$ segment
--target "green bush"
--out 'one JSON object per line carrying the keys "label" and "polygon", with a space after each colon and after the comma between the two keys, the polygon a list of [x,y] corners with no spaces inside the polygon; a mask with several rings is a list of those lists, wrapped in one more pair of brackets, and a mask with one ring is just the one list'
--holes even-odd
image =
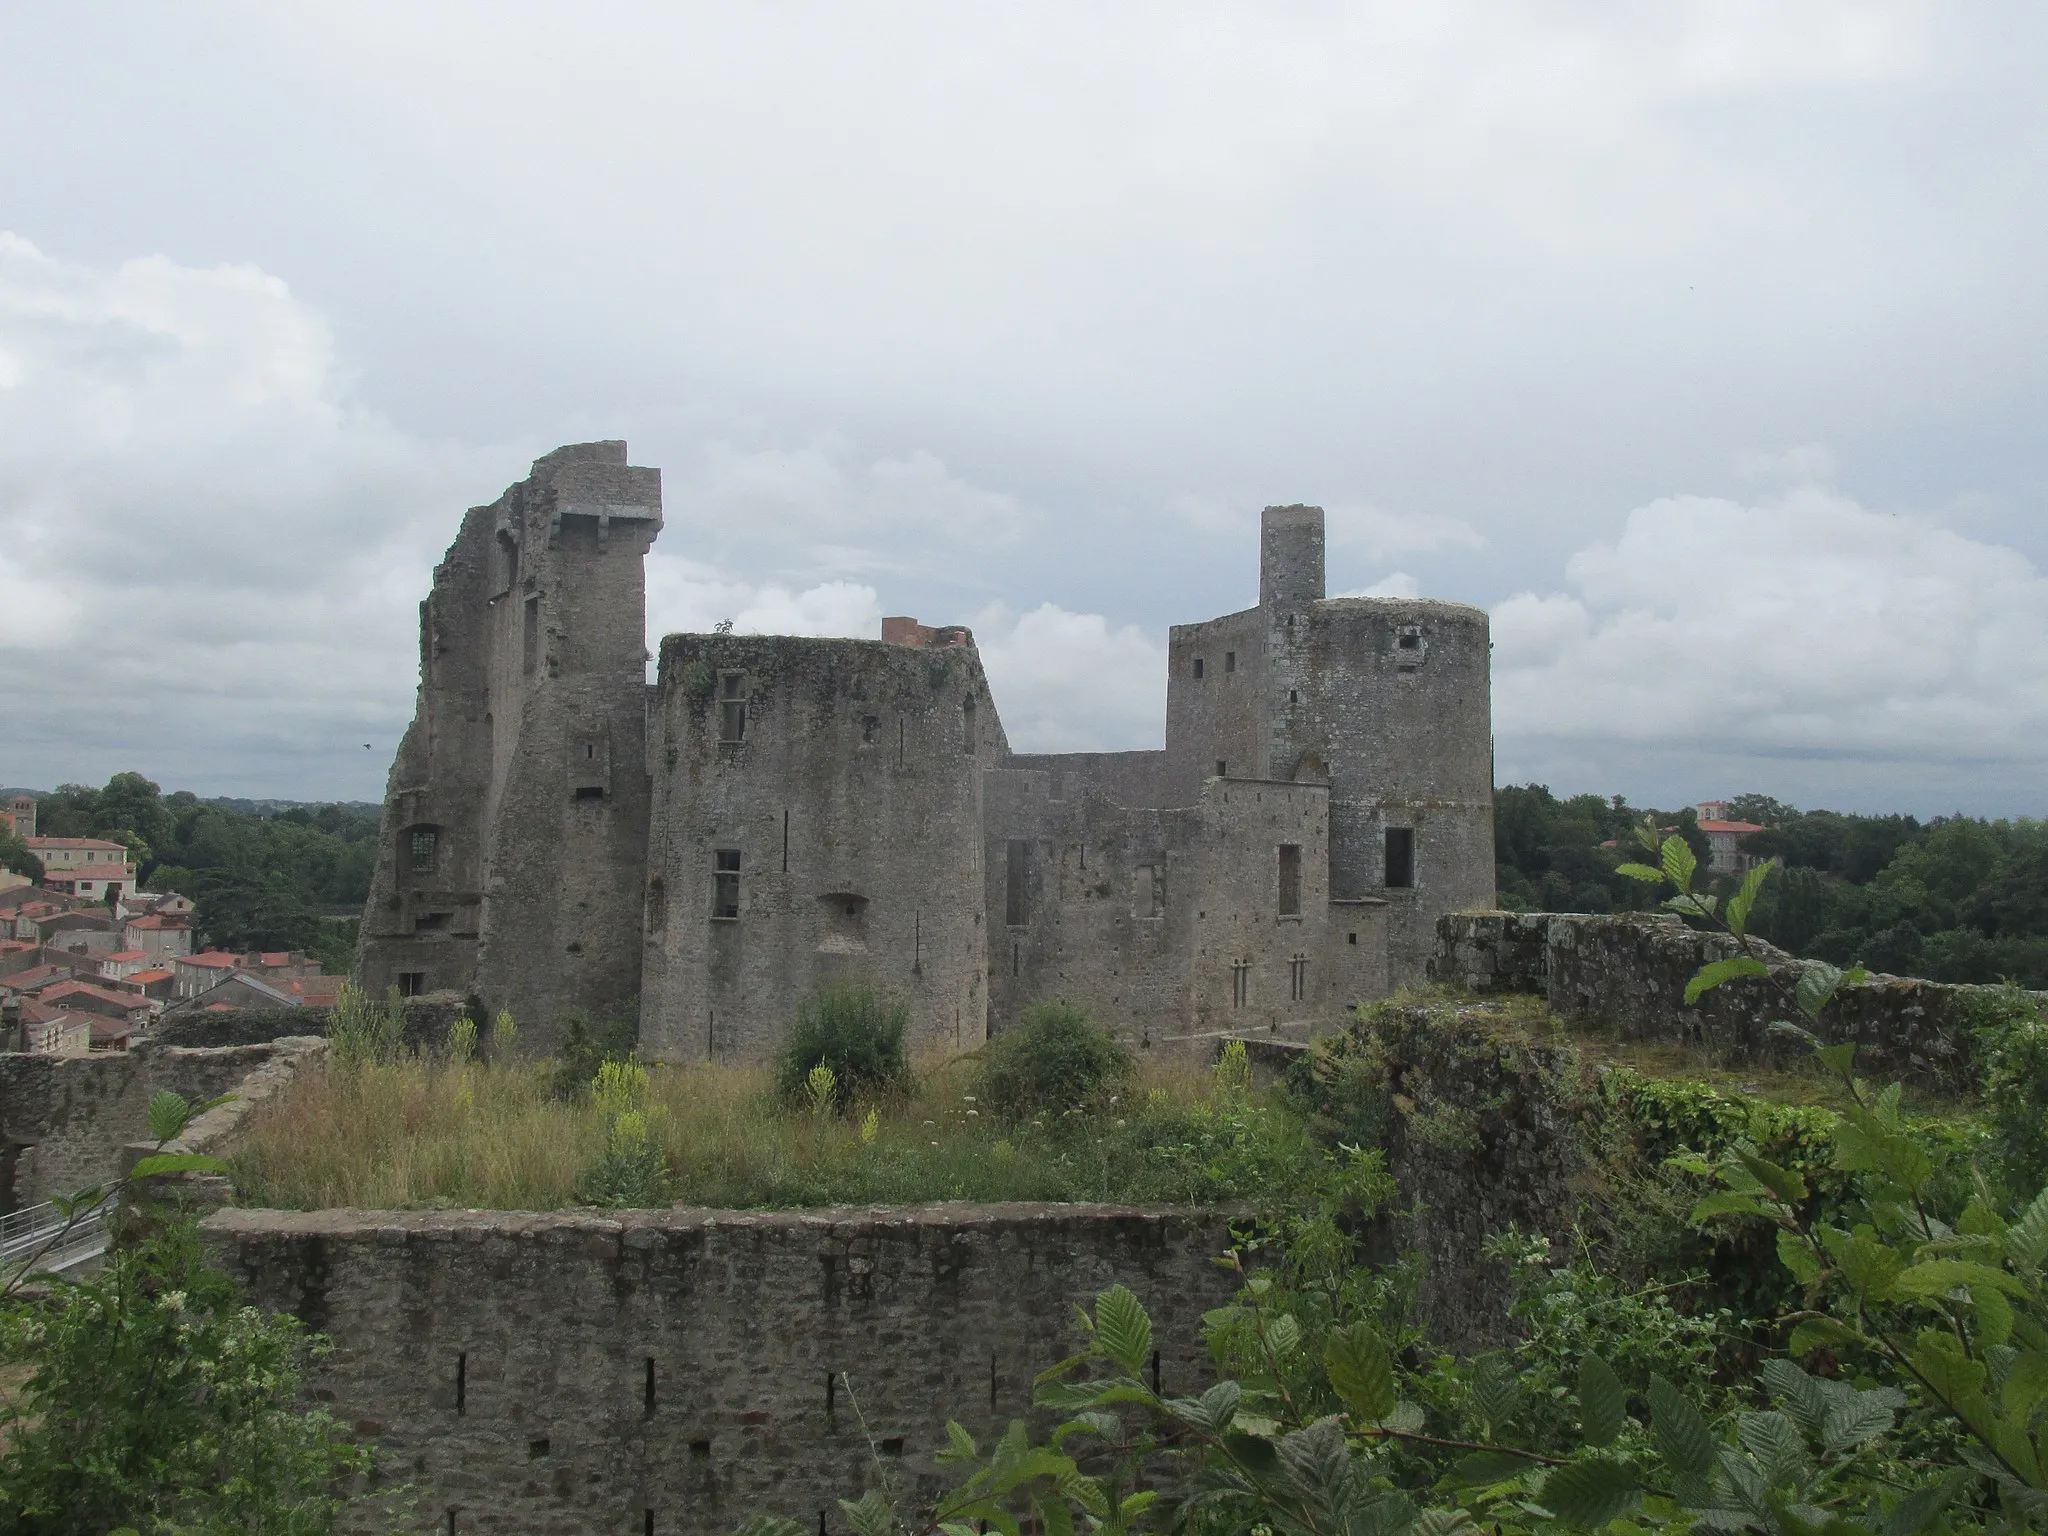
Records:
{"label": "green bush", "polygon": [[637,1048],[638,1025],[636,1008],[623,1017],[592,1018],[581,1010],[573,1010],[565,1016],[561,1041],[556,1051],[552,1090],[557,1098],[573,1099],[586,1090],[606,1062],[630,1060]]}
{"label": "green bush", "polygon": [[790,1040],[776,1060],[776,1088],[783,1102],[808,1108],[811,1102],[809,1075],[818,1065],[829,1067],[833,1075],[833,1103],[842,1109],[852,1102],[908,1091],[910,1070],[905,1041],[909,1013],[907,1005],[860,984],[827,987],[801,1005]]}
{"label": "green bush", "polygon": [[1972,1026],[1983,1063],[1984,1102],[1991,1129],[1991,1150],[2007,1186],[2017,1192],[2033,1191],[2048,1182],[2048,1026],[2034,1000],[2018,986],[2010,984],[1996,989],[1984,989],[1971,1000],[1967,1022]]}
{"label": "green bush", "polygon": [[370,1453],[350,1444],[345,1426],[299,1396],[304,1362],[320,1345],[291,1318],[247,1308],[229,1276],[204,1265],[196,1230],[186,1222],[111,1254],[100,1274],[81,1282],[52,1280],[46,1294],[10,1301],[0,1312],[0,1363],[28,1368],[26,1381],[0,1404],[0,1530],[30,1536],[113,1530],[313,1536],[332,1530],[352,1476],[371,1470]]}
{"label": "green bush", "polygon": [[993,1113],[1018,1121],[1086,1105],[1110,1088],[1128,1084],[1135,1077],[1135,1063],[1128,1049],[1078,1006],[1052,1000],[1029,1008],[1016,1027],[995,1038],[981,1051],[976,1079],[978,1097]]}

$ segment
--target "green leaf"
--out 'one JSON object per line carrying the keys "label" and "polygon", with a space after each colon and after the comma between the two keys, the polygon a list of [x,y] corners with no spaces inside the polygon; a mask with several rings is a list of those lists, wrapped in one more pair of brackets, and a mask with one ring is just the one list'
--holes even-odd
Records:
{"label": "green leaf", "polygon": [[1932,1329],[1922,1333],[1916,1346],[1908,1352],[1908,1359],[1913,1369],[1932,1390],[1950,1404],[1957,1405],[1982,1389],[1986,1375],[1985,1365],[1958,1352],[1952,1337]]}
{"label": "green leaf", "polygon": [[2000,1393],[2000,1401],[2007,1415],[2018,1422],[2027,1422],[2038,1405],[2048,1398],[2048,1355],[2036,1350],[2027,1350],[2019,1355],[2009,1368]]}
{"label": "green leaf", "polygon": [[1832,1349],[1841,1346],[1860,1346],[1867,1342],[1859,1332],[1830,1317],[1816,1317],[1802,1320],[1794,1327],[1788,1341],[1788,1350],[1795,1355],[1802,1355],[1823,1347]]}
{"label": "green leaf", "polygon": [[1044,1536],[1073,1536],[1074,1527],[1067,1501],[1060,1493],[1055,1491],[1046,1493],[1033,1492],[1030,1500],[1032,1507],[1037,1511]]}
{"label": "green leaf", "polygon": [[202,1154],[178,1154],[158,1153],[148,1155],[138,1160],[129,1175],[133,1179],[139,1180],[168,1175],[195,1172],[229,1174],[229,1165],[219,1158]]}
{"label": "green leaf", "polygon": [[2006,1230],[2007,1255],[2025,1269],[2038,1268],[2048,1257],[2048,1188],[2044,1188],[2029,1205],[2026,1211]]}
{"label": "green leaf", "polygon": [[1890,1297],[1905,1261],[1899,1253],[1881,1243],[1866,1229],[1850,1235],[1824,1231],[1823,1239],[1847,1283],[1866,1302],[1881,1302]]}
{"label": "green leaf", "polygon": [[879,1489],[870,1489],[857,1501],[837,1500],[857,1536],[890,1536],[894,1518],[891,1502]]}
{"label": "green leaf", "polygon": [[1148,1363],[1152,1348],[1152,1326],[1149,1318],[1136,1296],[1120,1283],[1097,1296],[1095,1315],[1096,1346],[1108,1358],[1132,1376],[1140,1376]]}
{"label": "green leaf", "polygon": [[1292,1314],[1282,1313],[1272,1318],[1266,1328],[1266,1343],[1273,1355],[1279,1357],[1289,1354],[1300,1344],[1301,1330],[1297,1320]]}
{"label": "green leaf", "polygon": [[1471,1387],[1474,1405],[1495,1435],[1512,1423],[1522,1404],[1523,1389],[1519,1374],[1510,1358],[1502,1353],[1491,1353],[1475,1359]]}
{"label": "green leaf", "polygon": [[1884,1391],[1858,1391],[1837,1398],[1827,1409],[1820,1431],[1823,1449],[1836,1455],[1892,1430],[1895,1420],[1895,1410],[1902,1400],[1898,1394]]}
{"label": "green leaf", "polygon": [[1805,1182],[1797,1173],[1762,1158],[1739,1146],[1735,1150],[1735,1155],[1745,1169],[1761,1184],[1788,1206],[1795,1206],[1807,1199],[1808,1191]]}
{"label": "green leaf", "polygon": [[1815,1054],[1825,1067],[1839,1077],[1846,1079],[1852,1075],[1853,1065],[1858,1046],[1855,1041],[1823,1046],[1815,1043]]}
{"label": "green leaf", "polygon": [[1687,892],[1667,899],[1660,904],[1666,909],[1686,916],[1711,917],[1716,910],[1716,899],[1708,892]]}
{"label": "green leaf", "polygon": [[1777,860],[1771,859],[1752,866],[1745,876],[1737,892],[1729,898],[1723,911],[1731,930],[1739,936],[1745,932],[1748,917],[1767,877],[1777,866]]}
{"label": "green leaf", "polygon": [[1948,1477],[1916,1490],[1899,1503],[1886,1517],[1877,1536],[1914,1536],[1928,1525],[1953,1497],[1962,1482],[1957,1473],[1951,1473]]}
{"label": "green leaf", "polygon": [[1780,1412],[1743,1413],[1738,1420],[1738,1433],[1743,1446],[1753,1458],[1766,1488],[1799,1488],[1804,1482],[1809,1467],[1804,1446],[1790,1416]]}
{"label": "green leaf", "polygon": [[974,1438],[958,1421],[949,1420],[946,1427],[949,1444],[947,1450],[939,1453],[937,1459],[944,1461],[973,1461],[978,1459],[978,1450]]}
{"label": "green leaf", "polygon": [[1648,1393],[1652,1416],[1652,1429],[1660,1451],[1674,1470],[1683,1476],[1699,1480],[1709,1479],[1717,1463],[1718,1446],[1699,1410],[1661,1375],[1652,1375]]}
{"label": "green leaf", "polygon": [[1972,1284],[1970,1293],[1977,1317],[1979,1345],[1984,1348],[1996,1348],[2005,1344],[2011,1336],[2014,1323],[2013,1306],[1999,1289]]}
{"label": "green leaf", "polygon": [[1126,1525],[1152,1505],[1158,1498],[1158,1490],[1147,1489],[1135,1492],[1123,1498],[1118,1507],[1119,1515]]}
{"label": "green leaf", "polygon": [[1769,976],[1769,968],[1747,954],[1715,961],[1701,967],[1688,982],[1684,994],[1684,1002],[1689,1005],[1696,1003],[1701,995],[1727,982],[1743,977]]}
{"label": "green leaf", "polygon": [[1942,1296],[1959,1286],[1983,1287],[2023,1296],[2027,1293],[2024,1283],[2002,1270],[1982,1264],[1953,1259],[1933,1259],[1906,1268],[1897,1275],[1892,1287],[1893,1294],[1919,1297]]}
{"label": "green leaf", "polygon": [[1620,1435],[1627,1422],[1625,1391],[1609,1363],[1598,1354],[1588,1352],[1581,1360],[1577,1381],[1583,1437],[1588,1445],[1599,1449],[1611,1445]]}
{"label": "green leaf", "polygon": [[1527,1459],[1499,1451],[1474,1451],[1462,1457],[1452,1465],[1447,1475],[1454,1484],[1464,1487],[1493,1486],[1510,1481],[1527,1473],[1533,1465]]}
{"label": "green leaf", "polygon": [[1639,1499],[1639,1490],[1633,1474],[1627,1467],[1603,1457],[1590,1457],[1553,1469],[1545,1478],[1540,1496],[1542,1503],[1569,1525],[1586,1530],[1597,1530],[1629,1511]]}
{"label": "green leaf", "polygon": [[1717,1215],[1732,1215],[1764,1217],[1772,1214],[1757,1195],[1736,1191],[1717,1191],[1704,1197],[1694,1206],[1689,1219],[1694,1225]]}
{"label": "green leaf", "polygon": [[1331,1384],[1345,1403],[1360,1419],[1376,1424],[1391,1415],[1397,1402],[1397,1389],[1389,1353],[1368,1324],[1358,1323],[1330,1332],[1323,1362]]}
{"label": "green leaf", "polygon": [[1662,885],[1666,878],[1663,870],[1638,863],[1626,862],[1617,867],[1615,873],[1628,878],[1649,884]]}
{"label": "green leaf", "polygon": [[1844,980],[1843,972],[1822,961],[1807,961],[1795,987],[1795,1001],[1802,1012],[1810,1019],[1817,1019]]}
{"label": "green leaf", "polygon": [[1795,1232],[1782,1229],[1776,1235],[1776,1249],[1780,1260],[1802,1286],[1810,1285],[1820,1276],[1822,1264],[1806,1240]]}
{"label": "green leaf", "polygon": [[1682,837],[1674,834],[1664,838],[1659,850],[1661,868],[1670,882],[1682,892],[1688,892],[1697,867],[1697,858],[1690,846]]}
{"label": "green leaf", "polygon": [[160,1145],[174,1140],[183,1133],[192,1115],[190,1102],[173,1090],[159,1088],[150,1096],[146,1113],[146,1122],[149,1138]]}

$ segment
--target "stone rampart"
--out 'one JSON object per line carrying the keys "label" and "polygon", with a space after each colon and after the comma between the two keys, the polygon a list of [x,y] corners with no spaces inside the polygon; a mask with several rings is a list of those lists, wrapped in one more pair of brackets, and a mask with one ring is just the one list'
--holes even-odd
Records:
{"label": "stone rampart", "polygon": [[1077,1347],[1072,1308],[1119,1281],[1139,1295],[1155,1320],[1155,1378],[1169,1394],[1199,1390],[1213,1380],[1202,1343],[1202,1314],[1232,1297],[1235,1277],[1211,1261],[1229,1246],[1228,1213],[1079,1206],[944,1206],[751,1214],[684,1210],[556,1214],[219,1211],[203,1227],[211,1251],[261,1305],[295,1313],[335,1345],[316,1370],[315,1392],[379,1450],[384,1467],[422,1490],[422,1514],[457,1531],[725,1533],[753,1512],[773,1512],[834,1533],[847,1529],[836,1499],[855,1496],[883,1470],[902,1501],[930,1492],[949,1416],[980,1436],[1027,1412],[1034,1376]]}
{"label": "stone rampart", "polygon": [[[1725,984],[1688,1006],[1684,987],[1701,965],[1739,952],[1731,938],[1690,929],[1674,914],[1597,915],[1461,911],[1440,918],[1431,980],[1472,992],[1520,992],[1543,996],[1562,1017],[1613,1026],[1625,1039],[1675,1042],[1697,1047],[1731,1063],[1794,1061],[1804,1056],[1804,1046],[1769,1027],[1789,1012],[1776,987],[1758,977]],[[1905,1076],[1952,1094],[1974,1091],[1976,1079],[1965,1006],[1980,989],[1881,974],[1840,992],[1829,1012],[1829,1039],[1857,1041],[1859,1066],[1873,1076]],[[1757,948],[1781,984],[1796,984],[1798,975],[1812,964],[1760,943]]]}
{"label": "stone rampart", "polygon": [[12,1173],[11,1190],[0,1187],[17,1208],[117,1178],[125,1169],[128,1146],[146,1138],[148,1100],[158,1089],[171,1089],[195,1104],[232,1092],[255,1070],[290,1048],[281,1042],[194,1049],[169,1048],[151,1040],[131,1052],[109,1052],[70,1057],[23,1054],[0,1054],[0,1151]]}
{"label": "stone rampart", "polygon": [[[325,1035],[332,1010],[322,1007],[266,1009],[228,1009],[168,1013],[151,1035],[156,1044],[186,1047],[217,1047],[262,1043],[290,1036]],[[403,1003],[405,1043],[418,1048],[439,1048],[445,1041],[450,1027],[465,1013],[465,1002],[449,995],[408,999]]]}

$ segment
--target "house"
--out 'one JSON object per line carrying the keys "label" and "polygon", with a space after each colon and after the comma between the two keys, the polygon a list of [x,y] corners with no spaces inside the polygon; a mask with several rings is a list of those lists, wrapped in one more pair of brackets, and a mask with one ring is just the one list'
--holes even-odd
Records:
{"label": "house", "polygon": [[92,1026],[95,1021],[92,1015],[40,1004],[31,1000],[24,1003],[21,1015],[23,1049],[28,1053],[54,1055],[84,1055],[92,1048]]}
{"label": "house", "polygon": [[136,882],[135,870],[125,845],[103,839],[48,837],[26,837],[23,844],[44,863],[43,885],[50,890],[91,900],[117,901],[123,892],[134,890]]}
{"label": "house", "polygon": [[318,974],[275,983],[280,989],[298,1000],[303,1006],[329,1008],[337,1002],[340,989],[348,981],[345,976]]}
{"label": "house", "polygon": [[40,945],[32,940],[0,939],[0,979],[42,963]]}
{"label": "house", "polygon": [[193,899],[178,892],[158,893],[136,891],[121,897],[120,906],[122,917],[151,915],[190,918],[196,909]]}
{"label": "house", "polygon": [[175,1003],[174,1010],[179,1013],[233,1009],[275,1010],[305,1006],[304,999],[286,990],[288,983],[273,982],[247,970],[238,970],[223,977],[211,988]]}
{"label": "house", "polygon": [[189,917],[178,914],[147,912],[125,918],[122,929],[125,948],[142,951],[159,960],[191,954],[193,941],[193,924]]}
{"label": "house", "polygon": [[69,964],[45,962],[0,978],[0,996],[32,996],[49,986],[74,979],[76,970]]}
{"label": "house", "polygon": [[242,956],[220,951],[209,951],[179,956],[173,960],[171,968],[177,979],[176,994],[179,1000],[187,1000],[209,990],[242,966]]}
{"label": "house", "polygon": [[251,953],[243,957],[242,969],[273,982],[320,974],[320,962],[311,960],[301,951]]}
{"label": "house", "polygon": [[37,995],[37,1001],[47,1006],[60,1006],[72,1011],[88,1013],[138,1026],[146,1024],[156,1013],[156,1005],[142,997],[119,993],[78,980],[68,980],[42,988]]}
{"label": "house", "polygon": [[18,874],[7,868],[0,867],[0,892],[12,889],[17,889],[33,885],[27,876]]}
{"label": "house", "polygon": [[123,949],[97,958],[94,963],[95,970],[101,978],[117,981],[125,980],[138,971],[149,968],[152,957],[145,951],[138,949]]}
{"label": "house", "polygon": [[158,966],[136,972],[127,978],[125,985],[134,988],[139,995],[161,1003],[168,1002],[175,998],[176,978],[170,968]]}
{"label": "house", "polygon": [[34,920],[34,931],[45,947],[96,957],[112,954],[125,948],[119,931],[106,914],[85,910],[76,910],[51,914]]}
{"label": "house", "polygon": [[1708,867],[1715,874],[1742,874],[1763,860],[1759,856],[1741,850],[1741,840],[1748,835],[1765,830],[1761,824],[1730,818],[1728,801],[1701,802],[1696,808],[1699,829],[1707,837],[1710,851]]}
{"label": "house", "polygon": [[138,1031],[136,1023],[93,1016],[90,1027],[90,1048],[91,1052],[112,1051],[126,1051],[131,1049]]}
{"label": "house", "polygon": [[[0,910],[0,924],[12,938],[41,943],[41,932],[37,924],[44,919],[60,915],[72,910],[72,904],[62,897],[55,899],[29,899]],[[39,898],[48,895],[38,887],[33,887]]]}

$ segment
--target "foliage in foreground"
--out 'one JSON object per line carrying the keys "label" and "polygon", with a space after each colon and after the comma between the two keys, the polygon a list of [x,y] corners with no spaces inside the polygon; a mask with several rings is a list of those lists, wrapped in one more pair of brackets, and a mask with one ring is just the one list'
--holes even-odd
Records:
{"label": "foliage in foreground", "polygon": [[[1062,1420],[1038,1441],[1019,1420],[987,1451],[956,1423],[940,1460],[961,1469],[957,1483],[908,1522],[913,1531],[998,1532],[1257,1531],[1299,1536],[1453,1536],[1491,1526],[1492,1533],[1753,1531],[1762,1536],[1913,1536],[1926,1530],[2038,1530],[2048,1515],[2048,1189],[2016,1208],[1981,1174],[1958,1208],[1927,1149],[1901,1115],[1897,1085],[1875,1094],[1852,1073],[1853,1045],[1823,1046],[1811,1032],[1848,976],[1823,965],[1789,983],[1771,975],[1745,943],[1745,923],[1768,866],[1724,907],[1693,891],[1694,856],[1681,840],[1649,838],[1660,865],[1634,868],[1739,941],[1740,954],[1701,970],[1692,997],[1737,976],[1769,977],[1847,1099],[1828,1131],[1830,1162],[1847,1196],[1823,1209],[1802,1175],[1742,1142],[1688,1170],[1719,1185],[1690,1212],[1694,1224],[1763,1223],[1802,1294],[1787,1345],[1722,1405],[1702,1396],[1704,1355],[1679,1356],[1680,1385],[1660,1365],[1603,1348],[1583,1326],[1595,1307],[1524,1284],[1523,1317],[1538,1326],[1523,1348],[1466,1361],[1420,1361],[1384,1289],[1375,1297],[1326,1218],[1289,1233],[1276,1267],[1244,1276],[1237,1303],[1205,1319],[1219,1380],[1199,1397],[1165,1399],[1147,1379],[1153,1326],[1135,1296],[1120,1285],[1099,1295],[1084,1350],[1039,1377],[1036,1403]],[[843,1509],[859,1536],[886,1536],[902,1527],[884,1477]],[[802,1536],[796,1523],[756,1517],[749,1536]],[[1625,1299],[1642,1334],[1644,1296]]]}
{"label": "foliage in foreground", "polygon": [[241,1304],[232,1280],[205,1265],[192,1224],[175,1223],[109,1257],[101,1274],[81,1282],[50,1281],[45,1295],[16,1298],[0,1316],[0,1358],[30,1370],[0,1415],[0,1532],[22,1536],[60,1536],[125,1527],[144,1533],[256,1533],[295,1536],[329,1531],[344,1502],[345,1482],[369,1467],[367,1453],[349,1443],[336,1420],[298,1400],[301,1365],[316,1348],[291,1317],[272,1317]]}

